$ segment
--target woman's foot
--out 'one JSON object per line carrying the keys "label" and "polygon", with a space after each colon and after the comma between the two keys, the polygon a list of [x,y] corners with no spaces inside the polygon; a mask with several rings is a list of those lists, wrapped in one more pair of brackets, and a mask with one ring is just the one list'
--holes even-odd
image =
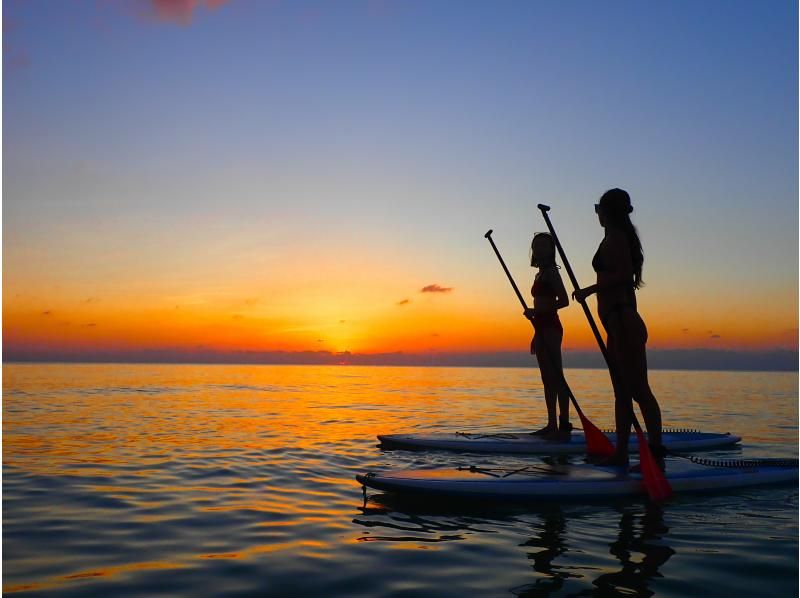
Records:
{"label": "woman's foot", "polygon": [[570,439],[570,436],[572,436],[572,424],[568,422],[559,422],[558,429],[553,431],[553,433],[548,435],[547,438],[548,440],[552,440],[556,442],[564,442]]}
{"label": "woman's foot", "polygon": [[549,424],[539,430],[530,433],[531,435],[540,436],[547,436],[551,434],[556,431],[556,426]]}

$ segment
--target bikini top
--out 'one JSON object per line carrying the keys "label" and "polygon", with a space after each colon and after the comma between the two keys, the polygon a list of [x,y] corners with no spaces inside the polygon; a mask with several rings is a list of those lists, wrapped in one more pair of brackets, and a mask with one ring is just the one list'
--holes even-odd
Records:
{"label": "bikini top", "polygon": [[534,281],[533,285],[531,289],[531,295],[536,296],[548,295],[555,296],[556,294],[556,290],[553,284],[548,280],[544,279],[538,276]]}
{"label": "bikini top", "polygon": [[[603,272],[608,270],[603,262],[601,255],[600,249],[599,247],[592,260],[592,266],[595,272],[598,273]],[[630,286],[624,283],[620,283],[620,286],[625,286],[629,291],[629,295],[631,299],[631,305],[635,306],[636,302],[635,294],[635,290],[631,280]]]}
{"label": "bikini top", "polygon": [[601,255],[599,246],[598,249],[593,257],[592,262],[592,266],[595,272],[598,273],[606,270]]}

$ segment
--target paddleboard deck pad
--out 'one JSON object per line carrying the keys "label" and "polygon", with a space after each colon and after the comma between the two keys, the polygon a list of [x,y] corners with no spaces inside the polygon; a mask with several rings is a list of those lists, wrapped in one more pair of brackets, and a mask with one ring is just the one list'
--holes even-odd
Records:
{"label": "paddleboard deck pad", "polygon": [[[376,436],[384,448],[408,450],[440,450],[465,452],[534,454],[581,454],[586,452],[586,440],[583,432],[574,431],[568,441],[552,441],[524,432],[502,432],[394,434]],[[691,430],[665,429],[663,433],[663,443],[669,451],[693,451],[719,448],[732,445],[741,441],[741,437],[726,433],[713,433]],[[638,452],[638,438],[633,433],[630,438],[630,452]],[[616,433],[603,431],[611,442],[616,444]]]}
{"label": "paddleboard deck pad", "polygon": [[[629,472],[628,468],[595,466],[586,464],[563,464],[555,465],[538,463],[504,468],[463,467],[444,469],[397,470],[380,473],[372,472],[356,476],[356,480],[364,486],[377,490],[411,496],[431,498],[536,501],[571,499],[587,500],[646,495],[641,474]],[[793,482],[796,486],[798,479],[798,459],[764,459],[749,461],[708,461],[717,465],[708,466],[681,459],[671,459],[667,461],[666,477],[674,493],[709,492],[772,484]]]}

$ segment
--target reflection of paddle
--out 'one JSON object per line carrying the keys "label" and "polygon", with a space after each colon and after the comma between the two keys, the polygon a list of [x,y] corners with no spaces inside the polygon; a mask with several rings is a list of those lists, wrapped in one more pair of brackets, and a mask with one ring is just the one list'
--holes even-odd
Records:
{"label": "reflection of paddle", "polygon": [[[561,377],[561,382],[577,412],[582,424],[587,445],[587,453],[595,455],[608,456],[614,453],[614,447],[606,436],[584,415],[577,402],[563,375],[563,371],[560,371]],[[493,231],[490,230],[484,235],[489,241],[509,280],[520,302],[525,310],[529,309],[491,236]],[[559,371],[559,368],[555,367],[556,363],[552,356],[547,348],[549,359],[554,370]]]}
{"label": "reflection of paddle", "polygon": [[[664,474],[655,461],[635,413],[631,402],[631,412],[632,422],[638,438],[639,444],[640,464],[645,487],[651,499],[656,500],[664,500],[672,494],[671,488]],[[551,207],[541,204],[537,204],[540,210],[555,244],[575,291],[580,288],[547,213]],[[600,335],[591,313],[585,301],[580,301],[582,307],[609,369],[615,388],[623,388],[618,383],[619,379],[615,374],[605,345]]]}

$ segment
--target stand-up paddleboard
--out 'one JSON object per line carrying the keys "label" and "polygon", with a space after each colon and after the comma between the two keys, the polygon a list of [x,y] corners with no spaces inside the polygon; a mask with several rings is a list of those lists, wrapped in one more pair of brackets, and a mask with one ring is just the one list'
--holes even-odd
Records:
{"label": "stand-up paddleboard", "polygon": [[[595,466],[584,464],[551,465],[547,464],[530,464],[512,468],[493,468],[465,467],[446,469],[402,470],[356,475],[357,481],[369,488],[410,496],[434,498],[528,501],[577,499],[585,500],[646,495],[641,474],[628,472],[628,468]],[[706,492],[788,482],[798,484],[798,459],[764,459],[751,461],[733,461],[723,466],[720,460],[714,467],[683,460],[668,460],[666,470],[666,477],[674,493]]]}
{"label": "stand-up paddleboard", "polygon": [[[551,441],[529,433],[475,432],[403,434],[377,435],[378,440],[384,448],[410,450],[440,450],[466,452],[534,454],[580,454],[586,452],[586,440],[583,432],[574,431],[568,441]],[[676,451],[694,451],[719,448],[735,444],[741,441],[741,437],[726,433],[712,433],[689,430],[663,429],[663,443],[667,450]],[[630,452],[638,452],[638,440],[635,434],[630,437]],[[611,442],[616,444],[616,434],[612,432],[605,432]]]}

